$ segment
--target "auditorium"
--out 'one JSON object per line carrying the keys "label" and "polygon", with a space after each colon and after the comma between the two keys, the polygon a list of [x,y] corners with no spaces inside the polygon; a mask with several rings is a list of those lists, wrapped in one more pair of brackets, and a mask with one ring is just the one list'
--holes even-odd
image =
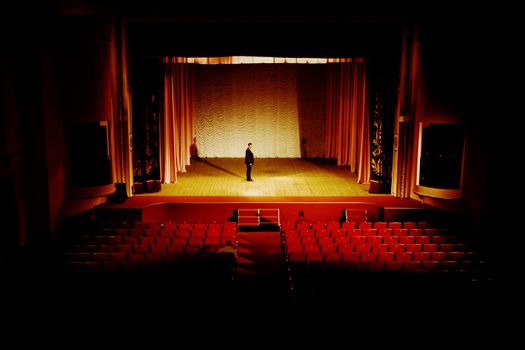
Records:
{"label": "auditorium", "polygon": [[505,349],[517,339],[522,265],[520,171],[522,119],[515,86],[522,73],[516,54],[518,18],[512,8],[458,8],[444,2],[415,5],[374,1],[292,6],[258,3],[235,6],[217,3],[209,5],[159,0],[155,1],[48,0],[37,4],[14,3],[2,14],[0,68],[0,263],[4,324],[1,333],[19,340],[34,334],[45,344],[76,347],[82,344],[126,346],[139,341],[151,347],[164,342],[176,347],[284,348],[299,349],[391,345],[474,347],[490,341]]}

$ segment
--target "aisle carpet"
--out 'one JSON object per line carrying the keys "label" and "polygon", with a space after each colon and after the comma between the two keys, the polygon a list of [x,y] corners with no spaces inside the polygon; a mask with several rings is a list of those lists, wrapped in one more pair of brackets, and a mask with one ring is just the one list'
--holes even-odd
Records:
{"label": "aisle carpet", "polygon": [[[237,273],[235,278],[232,297],[233,301],[232,309],[235,313],[235,322],[240,338],[248,341],[255,346],[261,346],[265,344],[270,347],[275,346],[277,339],[281,343],[288,343],[294,333],[295,316],[292,310],[289,295],[286,264],[281,252],[280,243],[280,232],[239,232],[238,237],[239,243]],[[286,335],[281,333],[286,329]]]}

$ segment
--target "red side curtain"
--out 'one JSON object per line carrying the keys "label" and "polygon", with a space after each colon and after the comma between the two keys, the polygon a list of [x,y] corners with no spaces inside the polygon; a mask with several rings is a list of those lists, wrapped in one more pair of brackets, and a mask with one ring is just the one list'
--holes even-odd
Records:
{"label": "red side curtain", "polygon": [[131,98],[129,93],[128,72],[127,49],[125,26],[122,22],[111,23],[111,36],[110,51],[112,63],[112,86],[113,90],[112,99],[113,111],[112,122],[113,120],[111,139],[111,153],[113,177],[114,182],[126,184],[126,192],[127,196],[132,196],[133,177],[131,145],[130,146],[132,120],[131,111]]}
{"label": "red side curtain", "polygon": [[403,33],[403,41],[401,53],[400,79],[396,110],[395,124],[393,164],[392,175],[392,196],[403,198],[409,198],[411,193],[411,187],[415,183],[413,178],[415,175],[413,167],[413,160],[418,157],[415,153],[417,150],[417,117],[421,107],[419,100],[422,95],[421,89],[420,66],[420,44],[418,31],[411,24],[406,24]]}
{"label": "red side curtain", "polygon": [[194,72],[191,64],[183,63],[179,63],[176,59],[169,57],[164,57],[164,88],[163,119],[161,125],[161,145],[160,149],[161,179],[163,183],[177,183],[177,172],[186,172],[186,166],[190,165],[190,160],[191,156],[190,151],[195,133],[194,121],[195,117],[194,98]]}
{"label": "red side curtain", "polygon": [[366,87],[366,65],[364,59],[349,60],[345,62],[334,64],[329,64],[328,75],[327,115],[326,142],[326,158],[337,158],[337,165],[349,165],[351,171],[357,173],[358,183],[369,183],[370,177],[370,145],[369,126]]}

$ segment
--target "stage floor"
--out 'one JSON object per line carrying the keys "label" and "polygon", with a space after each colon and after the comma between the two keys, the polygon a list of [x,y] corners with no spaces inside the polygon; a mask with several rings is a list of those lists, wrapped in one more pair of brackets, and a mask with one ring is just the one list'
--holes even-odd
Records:
{"label": "stage floor", "polygon": [[406,211],[412,212],[416,208],[422,214],[433,208],[416,200],[397,198],[387,194],[372,194],[368,192],[369,184],[358,184],[355,174],[351,173],[349,167],[337,166],[335,160],[285,158],[257,159],[252,174],[254,182],[246,182],[244,159],[238,158],[207,158],[193,160],[186,173],[179,173],[177,184],[163,184],[160,192],[137,194],[123,202],[106,204],[101,208],[113,210],[107,217],[118,215],[113,209],[122,209],[122,220],[149,221],[225,221],[238,208],[279,208],[283,222],[295,219],[298,211],[302,210],[308,213],[308,219],[314,221],[338,221],[343,211],[348,208],[357,208],[366,209],[370,220],[402,218]]}
{"label": "stage floor", "polygon": [[187,172],[178,174],[178,182],[174,184],[163,184],[160,192],[140,194],[135,196],[172,196],[241,197],[318,197],[325,196],[334,197],[377,196],[377,194],[368,194],[369,184],[357,184],[356,175],[351,172],[348,166],[337,166],[335,160],[287,158],[272,158],[256,159],[252,172],[253,182],[246,182],[246,169],[243,158],[202,158],[200,159],[192,159],[191,166],[187,167]]}

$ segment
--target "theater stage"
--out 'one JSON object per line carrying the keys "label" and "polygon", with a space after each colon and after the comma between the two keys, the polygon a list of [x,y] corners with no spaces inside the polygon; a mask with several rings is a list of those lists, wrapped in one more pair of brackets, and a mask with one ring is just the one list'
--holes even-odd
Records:
{"label": "theater stage", "polygon": [[137,194],[122,203],[104,205],[100,209],[112,209],[113,215],[121,211],[120,218],[127,220],[158,221],[225,221],[232,217],[233,211],[239,208],[279,208],[281,212],[281,222],[294,221],[299,210],[304,210],[308,221],[339,221],[345,208],[367,208],[369,220],[424,219],[433,208],[414,200],[397,198],[387,194],[369,194],[369,184],[358,184],[356,175],[351,172],[348,166],[337,166],[335,160],[286,158],[273,158],[257,159],[252,172],[253,182],[246,182],[244,158],[202,158],[193,160],[185,173],[179,173],[177,184],[163,184],[160,192]]}
{"label": "theater stage", "polygon": [[256,159],[252,172],[253,182],[246,182],[246,169],[243,158],[202,158],[193,160],[185,173],[178,173],[178,182],[174,184],[163,185],[161,192],[149,194],[147,195],[170,196],[206,196],[263,197],[267,196],[276,197],[289,197],[296,196],[301,197],[324,196],[368,196],[368,185],[357,183],[357,179],[348,166],[337,166],[335,160],[327,159],[271,158]]}

